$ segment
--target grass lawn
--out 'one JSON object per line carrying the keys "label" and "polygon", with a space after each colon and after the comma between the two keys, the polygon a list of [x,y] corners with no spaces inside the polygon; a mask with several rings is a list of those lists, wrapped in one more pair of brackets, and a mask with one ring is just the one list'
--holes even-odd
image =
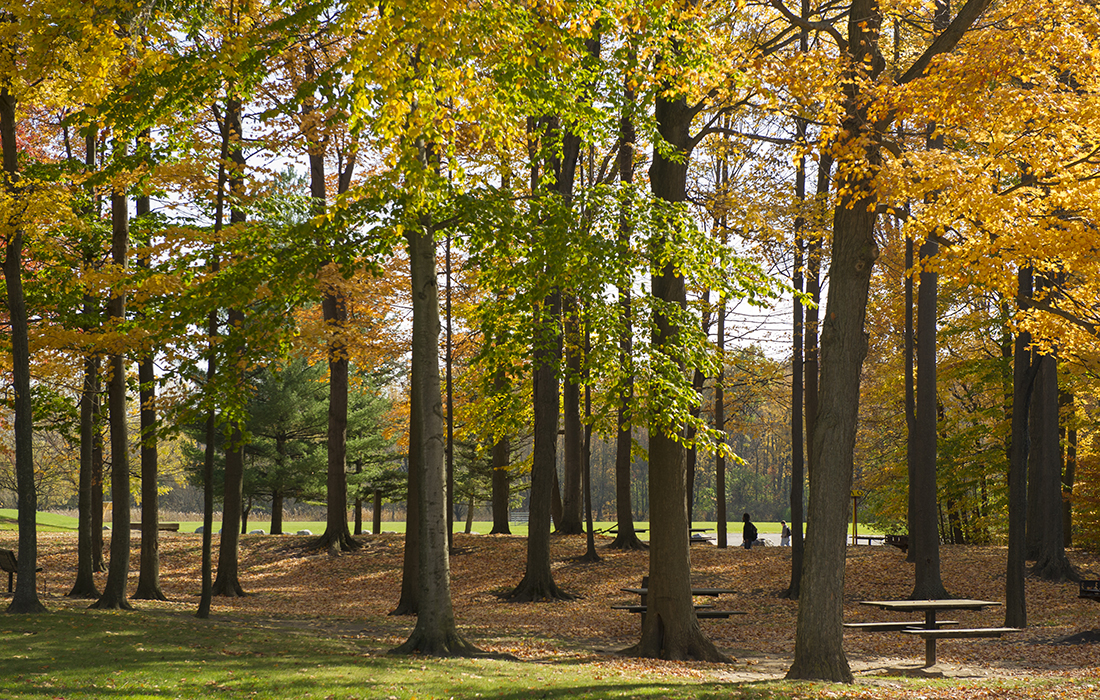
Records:
{"label": "grass lawn", "polygon": [[[74,517],[39,512],[37,521],[40,532],[75,532],[77,523]],[[284,521],[283,528],[285,533],[292,534],[300,530],[308,530],[315,534],[323,533],[327,524],[319,521]],[[17,529],[17,510],[0,508],[0,531]],[[779,522],[756,523],[760,534],[779,534],[781,530]],[[380,528],[384,532],[405,533],[405,523],[385,521]],[[248,530],[261,529],[270,533],[270,520],[260,519],[249,519]],[[472,525],[472,531],[477,534],[488,534],[492,528],[492,523],[487,521],[475,521]],[[182,520],[180,524],[180,532],[194,532],[202,524],[202,520]],[[741,522],[729,522],[727,527],[732,539],[740,540]],[[513,535],[523,536],[527,535],[527,525],[523,523],[511,523],[510,528]],[[597,521],[593,528],[598,532],[606,532],[615,526],[615,522]],[[695,521],[693,527],[706,528],[712,533],[716,531],[717,522]],[[646,531],[639,534],[640,539],[648,540],[648,521],[635,522],[635,527]],[[861,525],[859,531],[860,535],[881,535],[881,533]],[[455,522],[456,532],[463,532],[465,522]],[[369,533],[372,524],[368,519],[362,524]],[[215,532],[221,524],[215,520]],[[349,523],[351,529],[355,523]]]}
{"label": "grass lawn", "polygon": [[775,680],[746,681],[721,671],[721,665],[681,663],[612,658],[582,663],[566,660],[433,659],[389,656],[384,648],[350,630],[340,635],[313,630],[309,621],[281,621],[251,618],[199,620],[187,612],[143,602],[141,612],[121,613],[71,609],[34,616],[0,615],[0,696],[8,700],[123,698],[134,700],[169,698],[329,699],[520,698],[752,698],[781,700],[843,698],[1087,698],[1100,691],[1100,680],[1094,668],[1079,678],[925,679],[886,676],[848,686]]}
{"label": "grass lawn", "polygon": [[[390,615],[400,590],[403,537],[395,535],[362,536],[363,549],[336,558],[309,548],[309,538],[244,536],[239,557],[246,598],[215,598],[211,620],[195,619],[201,537],[166,532],[160,539],[161,581],[168,602],[133,601],[134,612],[91,611],[89,601],[66,598],[75,574],[75,534],[59,531],[39,536],[39,595],[50,612],[32,616],[0,614],[0,698],[7,700],[53,699],[270,698],[410,699],[441,698],[755,698],[771,700],[1037,698],[1091,698],[1100,696],[1100,653],[1095,642],[1099,605],[1076,598],[1076,585],[1028,581],[1030,629],[1002,640],[941,641],[939,667],[922,671],[923,643],[901,634],[845,633],[845,650],[857,679],[851,686],[783,681],[792,657],[797,604],[779,595],[789,574],[790,550],[778,547],[721,549],[705,545],[691,548],[693,579],[700,585],[724,585],[739,591],[718,602],[724,608],[746,612],[742,617],[702,622],[704,633],[732,660],[725,664],[634,659],[617,653],[638,640],[638,618],[609,607],[630,600],[620,588],[636,584],[647,571],[648,553],[607,550],[608,537],[599,538],[601,563],[578,562],[586,538],[577,536],[552,538],[553,571],[558,585],[583,597],[571,602],[513,605],[497,597],[519,581],[524,571],[526,542],[519,536],[456,535],[452,567],[452,595],[460,633],[497,658],[441,659],[390,656],[386,652],[407,638],[416,620]],[[912,569],[894,548],[848,547],[844,619],[878,621],[884,614],[858,604],[859,600],[905,597],[912,584]],[[1004,549],[990,547],[944,547],[942,572],[949,590],[970,597],[1003,600]],[[1004,613],[996,609],[958,616],[962,626],[998,626]],[[1093,579],[1100,568],[1100,557],[1075,550],[1070,556]],[[132,540],[130,591],[136,585],[140,534]],[[0,532],[0,547],[15,548],[15,532]],[[11,597],[0,586],[0,611]]]}

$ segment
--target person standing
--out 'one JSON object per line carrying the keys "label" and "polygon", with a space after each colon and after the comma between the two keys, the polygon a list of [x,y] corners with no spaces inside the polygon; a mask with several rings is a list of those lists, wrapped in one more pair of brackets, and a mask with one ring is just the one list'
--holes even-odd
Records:
{"label": "person standing", "polygon": [[781,520],[781,546],[789,546],[790,544],[791,531],[786,522]]}
{"label": "person standing", "polygon": [[750,549],[753,544],[757,541],[758,534],[757,529],[751,521],[749,513],[743,513],[743,520],[744,524],[743,529],[743,547],[746,549]]}

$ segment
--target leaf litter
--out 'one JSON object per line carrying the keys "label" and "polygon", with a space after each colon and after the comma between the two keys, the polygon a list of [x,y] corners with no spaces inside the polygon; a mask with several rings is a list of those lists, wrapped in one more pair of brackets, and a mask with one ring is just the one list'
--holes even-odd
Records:
{"label": "leaf litter", "polygon": [[[625,658],[615,653],[637,642],[641,622],[636,614],[611,609],[611,604],[638,603],[637,597],[620,589],[638,585],[648,569],[648,552],[610,550],[602,540],[598,564],[573,561],[585,548],[584,536],[552,537],[552,571],[558,587],[580,596],[576,601],[514,604],[498,598],[522,579],[526,561],[526,541],[518,536],[456,534],[451,564],[453,605],[460,632],[481,648],[535,662],[588,663],[602,676],[699,678],[701,682],[782,679],[793,656],[798,603],[783,597],[790,581],[791,549],[778,547],[721,549],[707,545],[691,549],[693,586],[732,588],[738,593],[704,601],[747,614],[700,622],[707,637],[734,661],[732,665]],[[267,626],[310,631],[365,642],[364,654],[375,655],[406,640],[416,620],[388,614],[396,607],[401,586],[403,536],[388,533],[360,537],[364,548],[335,557],[308,549],[311,537],[243,535],[240,546],[240,577],[246,598],[214,598],[213,614]],[[939,666],[923,670],[924,642],[900,633],[845,632],[844,649],[855,673],[871,685],[844,697],[882,697],[881,676],[911,675],[923,678],[1006,679],[991,696],[965,683],[923,691],[928,698],[1031,697],[1032,686],[1011,686],[1013,678],[1048,678],[1053,684],[1073,680],[1072,688],[1100,687],[1100,604],[1078,598],[1076,583],[1053,583],[1027,578],[1028,629],[1000,639],[942,640],[937,644]],[[862,622],[899,620],[895,614],[859,605],[859,600],[906,599],[912,590],[913,567],[897,549],[880,546],[848,547],[845,580],[844,620]],[[1006,548],[1000,547],[944,546],[941,550],[941,578],[952,596],[1004,601]],[[133,601],[136,608],[195,609],[200,586],[201,538],[192,535],[165,533],[160,538],[161,584],[169,602]],[[76,575],[76,537],[70,534],[39,534],[40,594],[48,607],[86,605],[64,597]],[[998,627],[1004,624],[1003,607],[952,614],[962,627]],[[1069,556],[1085,578],[1100,578],[1100,556],[1072,549]],[[130,585],[136,584],[140,539],[134,537]],[[888,697],[919,698],[906,687],[891,690]],[[1035,697],[1059,697],[1061,692],[1052,686]],[[102,587],[106,574],[97,574],[97,584]]]}

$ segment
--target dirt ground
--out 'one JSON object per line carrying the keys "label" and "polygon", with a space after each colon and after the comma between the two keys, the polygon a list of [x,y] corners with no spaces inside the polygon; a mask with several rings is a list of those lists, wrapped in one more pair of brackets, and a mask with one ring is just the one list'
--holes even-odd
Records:
{"label": "dirt ground", "polygon": [[[607,550],[608,539],[598,539],[599,563],[576,562],[585,549],[584,537],[553,537],[554,580],[562,588],[580,596],[576,601],[510,604],[497,597],[518,583],[525,571],[526,543],[519,537],[458,534],[452,559],[452,596],[460,631],[481,648],[529,659],[574,659],[617,666],[635,663],[614,653],[638,641],[638,615],[610,609],[612,604],[638,602],[621,588],[638,585],[648,568],[648,553]],[[390,615],[400,591],[403,538],[395,533],[361,537],[362,550],[336,557],[307,550],[305,536],[243,536],[240,552],[241,581],[247,597],[214,599],[214,616],[265,626],[303,627],[375,641],[380,651],[405,641],[415,621]],[[939,665],[923,670],[924,643],[920,639],[899,633],[845,633],[845,649],[855,674],[868,677],[895,674],[958,678],[1027,675],[1100,674],[1100,603],[1077,598],[1077,584],[1027,580],[1028,629],[1000,639],[943,640],[938,643]],[[783,677],[793,655],[798,602],[781,597],[790,580],[790,548],[721,549],[703,544],[691,549],[693,585],[732,588],[739,592],[706,602],[747,614],[701,622],[708,637],[735,662],[707,670],[722,678],[752,680]],[[912,588],[912,566],[897,549],[880,546],[848,547],[844,606],[846,622],[899,620],[898,615],[859,605],[860,600],[906,599]],[[1004,601],[1005,548],[946,546],[941,549],[943,582],[953,596]],[[161,583],[169,603],[134,601],[136,608],[193,610],[198,604],[201,535],[161,534]],[[40,596],[49,609],[88,605],[65,597],[76,575],[75,534],[40,534]],[[1003,627],[1004,609],[996,607],[979,612],[951,613],[962,627]],[[1069,556],[1086,578],[1100,578],[1100,556],[1074,550]],[[139,535],[134,532],[130,590],[137,580]],[[15,533],[1,533],[0,547],[15,549]],[[701,671],[700,665],[685,664],[677,672]]]}

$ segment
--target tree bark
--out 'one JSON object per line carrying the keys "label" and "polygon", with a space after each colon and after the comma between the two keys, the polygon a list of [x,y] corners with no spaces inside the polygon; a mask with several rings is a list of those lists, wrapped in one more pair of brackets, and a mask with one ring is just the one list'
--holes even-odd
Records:
{"label": "tree bark", "polygon": [[[417,615],[419,608],[420,529],[416,524],[420,521],[421,485],[421,473],[415,466],[422,462],[421,452],[423,441],[419,434],[423,426],[417,422],[410,422],[406,507],[406,531],[404,541],[402,579],[399,601],[390,615]],[[422,411],[417,404],[422,397],[414,391],[410,396],[410,415],[421,415]],[[380,509],[376,508],[375,521],[379,521]],[[376,495],[376,504],[380,501]]]}
{"label": "tree bark", "polygon": [[[650,554],[647,612],[638,644],[624,652],[633,655],[674,660],[691,659],[706,661],[723,661],[727,660],[704,635],[696,617],[691,593],[685,458],[681,426],[669,425],[657,414],[649,417]],[[687,172],[693,144],[689,131],[693,114],[684,97],[659,95],[656,100],[655,113],[658,131],[673,153],[655,148],[650,173],[651,188],[655,197],[674,206],[686,201]],[[661,260],[667,240],[661,235],[653,244],[654,256],[651,292],[657,303],[652,340],[656,352],[673,355],[681,330],[674,320],[660,311],[661,305],[686,307],[686,290],[684,278],[673,262]],[[668,358],[682,368],[679,361]]]}
{"label": "tree bark", "polygon": [[[1013,386],[1008,498],[1009,522],[1006,581],[1005,626],[1023,628],[1027,626],[1025,579],[1026,555],[1027,497],[1028,454],[1030,449],[1029,420],[1030,405],[1038,363],[1032,361],[1030,347],[1032,335],[1024,330],[1016,335],[1013,356]],[[1030,303],[1033,286],[1033,271],[1025,266],[1018,271],[1017,307],[1026,308]]]}
{"label": "tree bark", "polygon": [[[722,435],[723,445],[726,438],[724,403],[725,355],[725,329],[726,299],[722,298],[719,304],[716,333],[716,342],[719,359],[719,368],[714,387],[714,426]],[[722,549],[728,548],[728,530],[726,467],[725,455],[720,452],[715,456],[716,470],[716,492],[717,548]],[[801,448],[798,453],[801,457]],[[794,406],[800,406],[800,402]]]}
{"label": "tree bark", "polygon": [[[46,610],[37,595],[37,533],[36,524],[37,498],[34,479],[33,446],[33,408],[32,404],[29,341],[29,323],[22,284],[23,254],[22,222],[10,221],[11,230],[6,241],[3,265],[12,348],[12,371],[15,449],[15,466],[17,486],[18,554],[18,576],[12,600],[7,609],[8,613],[38,613]],[[4,187],[8,196],[15,197],[18,166],[15,113],[16,100],[4,86],[0,91],[0,145],[2,149]]]}
{"label": "tree bark", "polygon": [[[643,550],[649,547],[638,538],[634,525],[631,497],[632,427],[635,419],[630,408],[633,401],[632,334],[632,309],[630,281],[627,277],[618,284],[618,302],[622,325],[619,338],[620,384],[618,389],[620,401],[617,413],[617,424],[615,461],[616,535],[609,549]],[[636,130],[634,124],[635,94],[629,79],[624,81],[624,110],[620,120],[619,150],[618,154],[620,182],[625,194],[619,219],[618,240],[621,256],[628,256],[633,228],[630,219],[632,212],[631,189],[633,185]]]}
{"label": "tree bark", "polygon": [[[78,519],[77,574],[72,588],[66,596],[75,598],[98,598],[100,593],[94,581],[95,561],[93,554],[93,466],[96,391],[98,387],[99,362],[97,357],[89,354],[85,357],[82,389],[79,403],[80,417],[80,469],[78,477]],[[94,296],[86,293],[83,300],[84,330],[89,331],[93,326],[92,320],[98,315],[98,303]],[[96,163],[96,137],[90,132],[85,138],[85,163],[87,172],[94,170]],[[92,216],[99,216],[99,206],[95,199],[94,188],[88,187],[88,193],[93,202],[85,213]],[[84,263],[89,269],[96,264],[96,255],[90,249],[85,252]]]}
{"label": "tree bark", "polygon": [[[109,360],[111,372],[108,388],[108,399],[110,418],[112,518],[112,526],[108,575],[102,595],[91,607],[99,609],[132,610],[126,595],[130,553],[130,485],[128,425],[126,386],[126,369],[124,355],[120,352],[111,355]],[[112,257],[115,265],[125,269],[128,254],[129,216],[127,199],[123,193],[113,192],[111,198],[112,232]],[[121,323],[125,317],[126,294],[120,291],[114,293],[109,302],[109,317],[116,323]]]}
{"label": "tree bark", "polygon": [[559,316],[560,294],[554,293],[541,306],[535,328],[534,399],[535,404],[533,461],[532,465],[528,527],[526,572],[523,579],[505,598],[512,602],[527,602],[551,600],[571,600],[575,596],[560,589],[554,582],[550,566],[550,547],[551,503],[556,472],[556,452],[558,416],[558,359],[560,352],[560,334],[556,329],[556,320]]}
{"label": "tree bark", "polygon": [[1064,542],[1061,451],[1059,436],[1059,401],[1057,361],[1055,355],[1042,355],[1040,361],[1032,403],[1032,415],[1036,425],[1036,436],[1031,452],[1040,464],[1034,473],[1037,481],[1039,516],[1042,526],[1036,562],[1031,571],[1032,575],[1040,579],[1054,582],[1077,581],[1081,579],[1066,556]]}
{"label": "tree bark", "polygon": [[455,623],[451,596],[447,528],[447,502],[445,468],[445,436],[439,372],[439,295],[435,263],[436,247],[431,226],[425,224],[408,232],[413,304],[413,341],[411,389],[413,396],[410,424],[419,426],[416,437],[419,443],[416,462],[410,462],[410,470],[420,473],[419,514],[415,525],[419,531],[419,606],[416,625],[409,639],[392,652],[403,654],[417,653],[434,656],[466,656],[479,653],[478,649],[459,636]]}
{"label": "tree bark", "polygon": [[[133,599],[167,600],[160,586],[158,464],[156,394],[153,349],[148,349],[141,358],[139,368],[140,433],[141,505],[141,547],[138,582]],[[136,213],[138,220],[149,215],[150,201],[147,193],[137,197]],[[149,258],[142,258],[138,263],[144,267],[149,268]]]}
{"label": "tree bark", "polygon": [[[510,442],[507,437],[503,437],[494,444],[492,450],[492,464],[493,468],[491,484],[492,488],[492,498],[493,526],[490,534],[511,534],[509,508],[511,476],[509,471],[510,459]],[[504,373],[500,373],[497,378],[499,389]]]}
{"label": "tree bark", "polygon": [[583,430],[581,418],[580,383],[581,360],[582,356],[578,314],[579,310],[577,300],[571,293],[563,294],[564,350],[566,373],[565,380],[562,384],[564,472],[562,500],[562,519],[556,534],[571,535],[584,533],[582,514],[583,510],[582,471]]}
{"label": "tree bark", "polygon": [[[915,564],[915,581],[911,599],[939,599],[949,597],[941,578],[940,563],[936,472],[938,429],[937,376],[937,325],[938,273],[922,267],[917,298],[916,403],[914,430],[908,443],[911,453],[911,501],[909,544],[909,553]],[[920,258],[924,264],[938,253],[938,245],[933,241],[926,241],[921,247]]]}

